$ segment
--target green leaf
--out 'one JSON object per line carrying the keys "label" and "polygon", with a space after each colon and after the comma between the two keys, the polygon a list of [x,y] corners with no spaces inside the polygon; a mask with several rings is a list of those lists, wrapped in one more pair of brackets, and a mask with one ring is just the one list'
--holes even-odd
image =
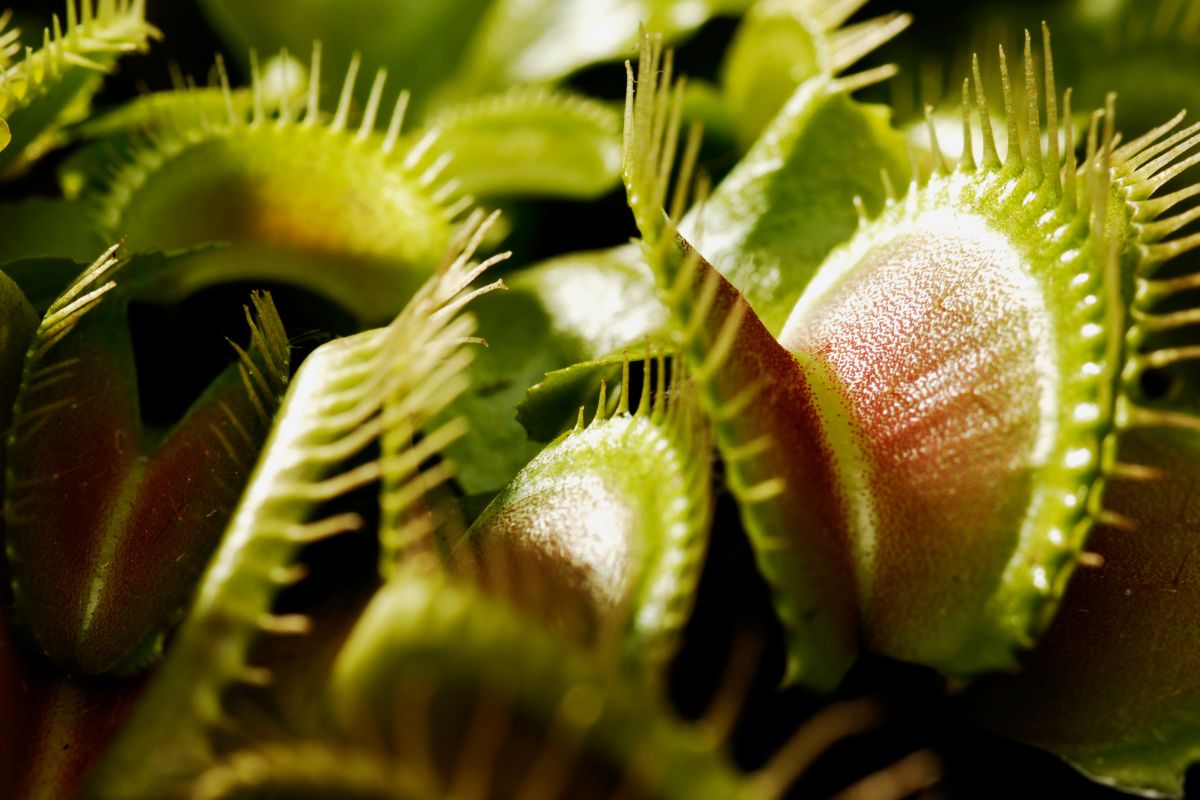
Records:
{"label": "green leaf", "polygon": [[96,226],[90,218],[86,207],[79,203],[61,199],[31,198],[13,203],[0,204],[0,218],[5,222],[0,228],[0,262],[5,262],[51,256],[68,258],[82,265],[89,263],[105,246]]}
{"label": "green leaf", "polygon": [[582,96],[536,88],[524,88],[451,107],[434,117],[430,125],[438,130],[436,146],[454,154],[446,175],[459,182],[461,190],[472,196],[546,195],[580,199],[594,198],[617,186],[621,162],[620,115],[609,106]]}
{"label": "green leaf", "polygon": [[846,4],[829,3],[822,0],[763,0],[752,7],[740,26],[728,51],[722,69],[725,96],[743,147],[748,147],[768,125],[801,83],[819,76],[833,78],[907,27],[912,19],[905,14],[895,14],[842,27],[852,13],[865,2]]}
{"label": "green leaf", "polygon": [[529,388],[524,398],[517,407],[517,418],[531,439],[540,442],[548,442],[558,436],[573,422],[579,411],[594,394],[602,382],[612,384],[619,375],[621,366],[629,358],[639,358],[646,354],[636,352],[628,354],[615,354],[547,372],[542,380]]}
{"label": "green leaf", "polygon": [[[529,388],[540,381],[546,373],[635,344],[657,334],[665,320],[665,311],[655,298],[649,273],[636,248],[627,246],[610,250],[570,254],[538,264],[504,278],[509,289],[480,298],[474,308],[479,324],[479,333],[489,344],[478,355],[472,371],[472,385],[451,407],[449,411],[470,421],[470,433],[445,449],[458,465],[457,483],[470,495],[498,492],[542,447],[528,438],[515,413]],[[561,421],[566,426],[574,421],[574,408],[569,418]]]}
{"label": "green leaf", "polygon": [[466,52],[466,58],[451,88],[454,94],[467,97],[516,84],[554,83],[585,66],[626,57],[635,43],[641,24],[674,40],[683,38],[717,15],[742,13],[752,0],[610,0],[602,3],[586,0],[494,0]]}
{"label": "green leaf", "polygon": [[695,245],[742,294],[770,331],[776,335],[825,256],[857,230],[859,222],[853,198],[861,197],[869,213],[879,213],[887,196],[881,173],[886,173],[897,187],[905,185],[910,176],[904,135],[889,126],[890,114],[885,107],[864,105],[850,98],[838,82],[819,77],[801,85],[756,144],[713,193],[698,214],[684,221],[683,232],[692,234]]}

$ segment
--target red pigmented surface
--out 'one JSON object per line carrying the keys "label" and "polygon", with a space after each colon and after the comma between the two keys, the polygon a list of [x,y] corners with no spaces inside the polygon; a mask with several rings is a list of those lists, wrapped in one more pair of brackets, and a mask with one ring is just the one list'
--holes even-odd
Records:
{"label": "red pigmented surface", "polygon": [[[233,381],[207,405],[190,415],[182,427],[150,459],[138,487],[137,504],[122,531],[112,562],[108,567],[106,591],[96,610],[91,655],[96,662],[118,662],[155,632],[160,631],[177,610],[182,610],[225,526],[265,429],[261,426],[249,428],[254,441],[247,444],[217,404],[224,401],[243,423],[255,418],[239,381]],[[220,444],[216,430],[242,451],[235,461]]]}
{"label": "red pigmented surface", "polygon": [[[847,506],[835,472],[833,456],[823,430],[820,410],[815,405],[812,386],[792,355],[782,347],[752,311],[747,308],[730,354],[710,389],[718,405],[725,403],[751,385],[760,384],[764,387],[747,409],[727,422],[722,440],[733,444],[753,442],[765,436],[775,445],[766,454],[730,469],[745,486],[781,477],[786,488],[781,496],[743,508],[744,516],[755,519],[755,527],[781,542],[759,552],[760,564],[784,601],[785,622],[801,630],[812,629],[827,652],[833,644],[841,654],[823,653],[818,659],[831,659],[829,674],[808,674],[809,683],[835,685],[841,675],[831,663],[846,659],[840,666],[847,668],[857,648],[858,629],[854,573],[851,565],[846,516]],[[718,275],[718,290],[702,334],[712,341],[735,307],[746,302],[732,285]],[[713,268],[703,263],[699,281]]]}
{"label": "red pigmented surface", "polygon": [[78,796],[90,771],[115,737],[141,692],[143,681],[107,682],[68,678],[57,674],[37,658],[21,651],[20,646],[11,637],[4,615],[0,612],[0,798],[66,798]]}
{"label": "red pigmented surface", "polygon": [[129,499],[121,494],[138,457],[140,423],[137,416],[135,379],[130,368],[103,347],[78,346],[65,340],[55,352],[62,359],[79,358],[71,380],[60,384],[52,391],[31,394],[21,412],[26,421],[43,404],[69,400],[63,407],[50,413],[41,429],[32,430],[30,422],[18,423],[16,442],[8,456],[15,480],[9,490],[8,538],[14,555],[12,568],[19,589],[18,602],[38,648],[59,665],[91,673],[89,658],[83,653],[88,600],[98,569],[104,568],[101,548],[111,520],[127,512]]}
{"label": "red pigmented surface", "polygon": [[872,648],[900,658],[930,658],[953,646],[991,592],[1013,548],[1030,494],[1031,460],[1040,420],[1036,346],[1048,336],[1036,296],[1014,271],[1015,257],[994,238],[958,229],[905,234],[875,250],[823,298],[802,326],[790,323],[781,340],[790,351],[815,353],[838,376],[840,393],[857,435],[876,538],[863,605],[865,636]]}

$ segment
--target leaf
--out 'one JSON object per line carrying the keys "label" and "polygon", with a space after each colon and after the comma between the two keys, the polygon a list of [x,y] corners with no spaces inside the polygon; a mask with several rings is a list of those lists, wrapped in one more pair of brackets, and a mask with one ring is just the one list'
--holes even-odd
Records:
{"label": "leaf", "polygon": [[753,5],[742,21],[726,54],[722,69],[724,93],[742,145],[747,148],[770,123],[800,84],[817,77],[833,78],[901,32],[912,20],[907,15],[895,14],[845,26],[846,21],[866,0],[854,3],[830,3],[823,0],[764,0]]}
{"label": "leaf", "polygon": [[438,131],[436,148],[453,154],[446,176],[459,182],[461,190],[472,196],[545,195],[579,199],[595,198],[618,185],[621,158],[620,117],[614,109],[583,96],[537,88],[524,88],[450,107],[435,116],[429,125]]}
{"label": "leaf", "polygon": [[842,84],[819,77],[801,85],[759,140],[718,187],[701,209],[685,220],[681,228],[719,271],[740,291],[769,330],[777,336],[790,311],[826,256],[854,233],[860,223],[853,198],[861,197],[869,214],[879,212],[887,196],[882,173],[886,173],[896,186],[904,186],[909,178],[907,148],[903,134],[891,128],[886,107],[864,105],[847,96]]}
{"label": "leaf", "polygon": [[588,65],[625,57],[635,44],[640,24],[674,39],[684,38],[714,16],[739,13],[750,5],[750,0],[553,0],[494,0],[476,31],[450,91],[457,96],[471,96],[517,84],[541,84],[555,82]]}
{"label": "leaf", "polygon": [[[470,421],[470,432],[445,450],[459,464],[457,481],[468,495],[498,492],[542,446],[529,440],[515,414],[529,387],[540,381],[546,373],[641,342],[659,332],[666,314],[654,296],[649,274],[636,248],[623,247],[610,250],[570,254],[537,264],[506,278],[509,291],[492,293],[475,304],[480,334],[489,344],[478,355],[472,371],[472,386],[451,405],[450,412]],[[548,424],[572,425],[576,408],[571,408],[569,417]],[[546,438],[552,438],[563,430],[561,426]]]}
{"label": "leaf", "polygon": [[601,383],[614,383],[619,374],[620,368],[627,358],[641,358],[646,353],[635,352],[627,354],[614,354],[547,372],[542,380],[530,387],[517,408],[517,418],[533,441],[548,442],[562,433],[594,394]]}
{"label": "leaf", "polygon": [[1200,526],[1200,507],[1195,498],[1197,465],[1200,461],[1200,434],[1159,429],[1134,432],[1121,446],[1121,461],[1144,469],[1114,481],[1105,496],[1106,507],[1136,522],[1136,529],[1099,527],[1088,541],[1089,565],[1077,571],[1062,601],[1062,610],[1039,646],[1026,658],[1021,673],[981,684],[964,699],[972,717],[988,728],[1051,750],[1093,778],[1128,791],[1157,796],[1184,797],[1183,776],[1200,758],[1200,650],[1196,646],[1196,632],[1200,625],[1200,553],[1196,533]]}

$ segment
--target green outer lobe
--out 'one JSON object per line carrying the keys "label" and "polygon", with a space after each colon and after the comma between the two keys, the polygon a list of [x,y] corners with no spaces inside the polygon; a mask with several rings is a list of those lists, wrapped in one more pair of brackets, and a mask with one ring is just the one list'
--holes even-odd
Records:
{"label": "green outer lobe", "polygon": [[243,57],[254,47],[260,53],[272,53],[286,47],[292,54],[306,54],[312,50],[314,36],[321,38],[325,75],[344,75],[354,53],[361,53],[368,69],[385,68],[411,90],[415,105],[422,106],[430,99],[433,90],[460,66],[469,45],[470,38],[487,6],[489,0],[339,0],[333,3],[326,0],[204,0],[201,5],[217,28],[232,45],[231,50]]}
{"label": "green outer lobe", "polygon": [[102,227],[106,236],[127,236],[127,248],[138,251],[178,249],[225,241],[231,246],[194,257],[195,263],[164,278],[158,299],[173,298],[215,281],[269,279],[296,283],[338,301],[364,322],[380,321],[395,314],[436,266],[448,242],[451,227],[444,212],[400,165],[400,157],[386,157],[373,141],[355,142],[351,136],[318,127],[266,123],[226,128],[170,148],[165,156],[147,155],[148,162],[132,162],[112,198],[95,200],[102,210]]}
{"label": "green outer lobe", "polygon": [[[637,414],[618,414],[564,434],[527,465],[481,515],[451,558],[493,591],[511,596],[519,605],[550,621],[555,629],[588,646],[617,640],[633,662],[659,663],[674,651],[695,591],[704,550],[710,505],[706,436],[686,418],[670,421],[639,407]],[[677,396],[666,402],[687,404],[688,398]]]}
{"label": "green outer lobe", "polygon": [[[859,498],[850,533],[857,554],[876,554],[860,587],[865,639],[890,654],[963,676],[1008,667],[1048,624],[1092,520],[1113,415],[1112,398],[1120,365],[1107,363],[1108,338],[1124,332],[1113,331],[1105,259],[1079,220],[1054,210],[1058,200],[1039,198],[1027,175],[986,171],[937,177],[902,204],[892,206],[831,257],[797,307],[782,337],[789,346],[802,346],[796,332],[820,319],[824,305],[860,263],[887,264],[887,250],[900,242],[911,252],[945,247],[959,232],[1004,241],[986,257],[1019,273],[972,288],[978,266],[966,251],[979,245],[963,243],[963,254],[919,255],[936,267],[941,257],[964,273],[938,278],[946,283],[922,301],[945,331],[918,346],[933,352],[939,339],[952,349],[963,335],[999,351],[960,354],[966,364],[914,372],[904,386],[906,341],[915,323],[863,312],[864,323],[879,340],[867,365],[895,358],[900,366],[881,370],[876,385],[851,383],[854,366],[840,367],[839,387],[866,416],[875,412],[871,394],[878,393],[894,422],[870,420],[851,427],[862,461],[877,471],[858,483],[870,492]],[[942,474],[988,486],[988,466],[956,467],[954,450],[937,446],[938,437],[955,430],[991,441],[987,452],[1008,454],[996,463],[1005,486],[992,496],[994,515],[1008,509],[1008,520],[996,525],[954,497],[955,491],[975,492],[936,477]],[[986,296],[1004,286],[1021,287],[1023,314],[1036,321],[1033,331],[1012,329],[1005,307]],[[967,585],[979,557],[965,541],[946,547],[937,537],[968,537],[976,547],[981,523],[992,530],[988,574]],[[1032,413],[1037,422],[1036,445],[1020,456],[1001,432],[1022,426]],[[958,369],[966,385],[947,384],[936,391],[960,399],[941,408],[929,402],[931,376],[943,380]],[[1020,353],[1019,337],[1032,337],[1022,367],[1010,375],[1000,368],[1004,350]],[[994,343],[974,327],[990,317],[1001,332]],[[874,302],[869,296],[841,300],[852,315]],[[947,518],[921,518],[925,504],[954,512]],[[901,282],[891,291],[912,291],[903,282],[916,280],[896,263]],[[896,602],[885,588],[897,588],[917,602]],[[1022,403],[1000,402],[1013,390],[1023,393]],[[913,438],[909,429],[928,426],[929,436]],[[877,604],[871,597],[871,583],[882,580]],[[928,535],[938,548],[912,543]],[[898,377],[899,401],[887,394]],[[908,494],[915,491],[926,495],[914,506]],[[804,344],[823,354],[826,345]]]}
{"label": "green outer lobe", "polygon": [[769,330],[777,335],[796,301],[830,251],[850,237],[859,225],[853,199],[860,196],[870,212],[877,212],[886,200],[881,170],[899,187],[908,181],[909,169],[904,135],[890,127],[887,108],[863,105],[848,97],[828,78],[814,78],[801,85],[755,145],[703,206],[702,217],[686,219],[681,229],[743,295]]}
{"label": "green outer lobe", "polygon": [[586,66],[627,56],[642,25],[671,39],[682,38],[716,15],[740,13],[750,6],[752,0],[607,0],[600,2],[589,0],[494,0],[476,31],[465,59],[449,89],[452,95],[467,96],[518,84],[555,82]]}
{"label": "green outer lobe", "polygon": [[[511,724],[504,739],[515,744],[531,736],[541,738],[556,716],[566,715],[566,734],[584,735],[579,761],[564,797],[608,797],[615,786],[594,783],[598,779],[610,781],[624,771],[635,775],[629,785],[636,797],[731,798],[740,795],[741,780],[685,729],[671,722],[641,690],[615,683],[601,673],[591,658],[522,620],[500,604],[486,602],[464,588],[417,574],[403,574],[380,592],[364,614],[340,656],[331,681],[330,697],[344,736],[354,741],[387,742],[395,725],[428,725],[427,719],[405,720],[405,681],[436,681],[441,701],[449,707],[436,716],[442,724],[461,731],[473,709],[461,705],[480,695],[498,695],[511,709]],[[510,796],[502,790],[507,780],[519,780],[529,761],[529,749],[517,748],[501,759],[494,796]]]}
{"label": "green outer lobe", "polygon": [[477,197],[505,195],[548,195],[578,199],[596,198],[618,185],[621,162],[620,116],[610,107],[579,95],[527,88],[449,108],[429,123],[439,129],[438,147],[454,154],[446,176],[459,182],[462,193]]}
{"label": "green outer lobe", "polygon": [[744,148],[748,147],[770,123],[800,83],[822,72],[828,72],[825,53],[818,43],[825,33],[812,31],[805,23],[810,0],[783,0],[783,2],[759,2],[752,6],[742,21],[726,54],[721,70],[725,101],[736,123],[738,138]]}
{"label": "green outer lobe", "polygon": [[983,684],[966,699],[973,717],[985,726],[1055,752],[1095,778],[1131,790],[1182,797],[1185,770],[1200,758],[1200,654],[1195,634],[1200,627],[1200,583],[1197,579],[1196,532],[1200,523],[1200,508],[1195,501],[1195,476],[1200,457],[1200,437],[1195,432],[1146,430],[1128,433],[1121,444],[1121,460],[1163,470],[1164,478],[1150,481],[1114,480],[1105,496],[1106,506],[1137,521],[1136,531],[1099,527],[1088,540],[1088,548],[1104,557],[1103,567],[1079,570],[1069,585],[1060,613],[1037,649],[1026,659],[1022,673]]}
{"label": "green outer lobe", "polygon": [[[545,261],[504,277],[509,291],[489,293],[473,304],[480,334],[488,343],[472,364],[472,386],[448,408],[450,414],[466,418],[471,424],[470,433],[444,450],[458,464],[457,482],[469,495],[498,492],[541,448],[541,443],[530,441],[515,412],[530,387],[540,382],[547,373],[615,352],[660,334],[666,320],[666,312],[655,296],[653,280],[637,246],[629,245],[608,250],[574,253]],[[578,406],[594,394],[598,382],[587,385],[584,397],[572,396],[569,417],[556,417],[549,423],[556,428],[540,441],[555,437],[574,420]]]}

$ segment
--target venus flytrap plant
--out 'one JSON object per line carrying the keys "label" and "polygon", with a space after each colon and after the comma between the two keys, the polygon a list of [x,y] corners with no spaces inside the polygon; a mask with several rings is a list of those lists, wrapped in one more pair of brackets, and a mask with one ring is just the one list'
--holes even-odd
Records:
{"label": "venus flytrap plant", "polygon": [[[154,93],[78,126],[99,71],[152,35],[138,0],[83,1],[22,61],[12,33],[0,35],[5,76],[39,65],[47,77],[29,107],[13,105],[12,174],[53,145],[84,142],[59,168],[66,199],[25,201],[0,208],[0,424],[15,401],[4,495],[16,645],[0,626],[0,711],[15,746],[0,749],[0,795],[73,794],[140,684],[94,684],[56,671],[130,673],[154,662],[226,517],[233,517],[145,694],[85,789],[85,797],[648,797],[778,799],[833,741],[880,725],[874,703],[835,704],[810,720],[758,770],[736,769],[724,751],[744,698],[727,686],[698,725],[678,722],[663,701],[709,629],[705,609],[687,629],[708,541],[737,543],[713,525],[712,444],[783,628],[786,680],[831,690],[863,649],[937,668],[954,684],[1024,663],[1026,673],[973,687],[966,702],[981,724],[1054,751],[1099,780],[1144,793],[1179,794],[1183,772],[1198,755],[1190,496],[1196,440],[1197,280],[1182,257],[1200,242],[1190,178],[1200,131],[1176,120],[1123,144],[1113,104],[1079,117],[1059,95],[1047,39],[1043,67],[1026,36],[1024,86],[1013,86],[1005,58],[963,86],[961,158],[946,160],[945,126],[928,114],[929,150],[911,159],[887,112],[850,96],[894,71],[844,72],[909,23],[903,13],[848,25],[865,1],[762,0],[739,29],[707,111],[750,151],[713,193],[687,209],[700,138],[678,139],[692,106],[659,39],[645,42],[636,87],[630,73],[621,174],[642,242],[606,251],[570,254],[505,275],[512,291],[492,293],[471,257],[491,231],[478,214],[452,235],[471,198],[596,197],[613,184],[618,122],[607,106],[548,86],[626,49],[639,17],[676,38],[747,1],[380,3],[366,33],[351,4],[207,3],[266,49],[325,42],[324,72],[349,73],[331,107],[317,56],[307,77],[284,57],[265,70],[251,56],[250,85]],[[291,282],[341,306],[361,323],[393,323],[319,348],[302,366],[244,493],[238,493],[283,387],[289,347],[268,297],[255,295],[250,344],[170,432],[142,424],[126,312],[130,302],[169,302],[231,280]],[[937,760],[922,750],[847,791],[846,797],[900,798],[937,779]],[[1151,16],[1124,9],[1163,51],[1195,21],[1191,0],[1162,0]],[[414,130],[402,130],[409,96],[390,97],[382,70],[359,99],[359,65],[380,63],[416,91]],[[127,233],[130,261],[76,265]],[[650,342],[663,357],[643,368],[640,402],[630,392]],[[129,40],[96,32],[127,12]],[[560,436],[583,397],[596,414]],[[490,349],[476,351],[469,304]]]}
{"label": "venus flytrap plant", "polygon": [[628,360],[613,409],[602,386],[591,423],[585,423],[583,407],[576,426],[548,445],[514,479],[484,511],[448,555],[450,569],[542,619],[561,636],[616,655],[649,671],[657,670],[674,652],[694,599],[711,517],[709,438],[682,369],[673,370],[668,391],[665,360],[659,359],[655,370],[644,364],[641,397],[631,402]]}
{"label": "venus flytrap plant", "polygon": [[800,84],[817,76],[836,77],[865,56],[891,40],[912,23],[909,14],[895,13],[847,26],[846,22],[865,6],[869,0],[827,3],[810,0],[772,0],[753,4],[743,18],[723,63],[723,90],[726,109],[732,115],[741,145],[747,149],[771,123]]}
{"label": "venus flytrap plant", "polygon": [[0,116],[6,120],[13,143],[0,157],[0,170],[9,175],[21,172],[43,153],[57,144],[62,127],[86,117],[92,97],[100,86],[102,76],[111,69],[122,54],[144,50],[159,32],[145,20],[145,0],[68,0],[63,21],[56,16],[52,25],[45,28],[40,48],[27,47],[18,59],[19,45],[9,31],[0,36],[3,76],[0,92]]}
{"label": "venus flytrap plant", "polygon": [[[221,695],[234,684],[266,682],[270,677],[248,661],[251,644],[262,635],[303,634],[308,628],[307,618],[272,614],[272,602],[281,588],[303,578],[304,569],[295,562],[303,545],[362,527],[362,517],[355,513],[320,514],[323,503],[380,480],[387,489],[381,499],[386,533],[416,532],[426,523],[417,518],[410,528],[408,510],[438,480],[448,476],[444,468],[433,475],[416,471],[459,426],[452,422],[416,442],[394,437],[384,443],[385,456],[352,462],[402,420],[407,431],[418,430],[462,390],[468,351],[460,349],[471,333],[472,320],[458,312],[471,295],[468,287],[492,261],[479,265],[470,260],[487,227],[476,214],[456,241],[451,255],[389,326],[331,342],[314,351],[298,372],[248,486],[198,590],[197,596],[164,662],[124,731],[89,783],[88,796],[101,798],[186,797],[190,785],[218,756],[213,735],[229,722]],[[152,762],[143,758],[147,746],[159,753]]]}
{"label": "venus flytrap plant", "polygon": [[126,316],[131,295],[123,286],[123,271],[138,267],[116,257],[114,247],[87,269],[48,310],[30,344],[13,410],[5,488],[6,547],[18,622],[36,649],[58,667],[76,674],[140,672],[158,656],[164,636],[190,598],[191,589],[232,510],[287,381],[289,353],[286,337],[269,295],[254,295],[254,314],[247,311],[252,343],[244,350],[234,344],[240,363],[221,374],[170,431],[149,430],[140,420],[136,374]]}
{"label": "venus flytrap plant", "polygon": [[[894,65],[844,75],[856,61],[906,27],[907,16],[887,17],[840,30],[845,14],[863,5],[861,1],[821,8],[800,0],[763,6],[763,20],[751,14],[738,34],[745,37],[744,54],[735,49],[726,65],[727,93],[757,102],[764,85],[794,87],[777,112],[743,135],[750,148],[703,205],[697,206],[679,227],[742,294],[768,329],[777,335],[805,284],[832,248],[847,239],[857,226],[854,198],[872,212],[883,207],[888,185],[904,183],[912,173],[904,138],[889,125],[890,110],[854,101],[853,92],[895,75]],[[813,63],[800,65],[792,78],[781,79],[773,62],[757,60],[768,48],[756,40],[777,35],[806,38]]]}
{"label": "venus flytrap plant", "polygon": [[[1133,311],[1133,283],[1150,281],[1163,262],[1194,246],[1190,236],[1156,244],[1191,216],[1146,225],[1192,194],[1190,188],[1157,201],[1150,195],[1190,163],[1192,129],[1169,135],[1178,120],[1116,148],[1112,106],[1094,116],[1082,167],[1053,134],[1044,153],[1037,137],[1021,134],[1002,56],[1010,145],[1004,161],[997,155],[981,84],[976,87],[984,146],[984,160],[966,159],[953,173],[944,167],[871,220],[826,262],[805,289],[776,343],[749,317],[742,301],[659,216],[674,148],[667,87],[656,80],[657,50],[649,48],[627,114],[627,187],[650,259],[683,328],[704,330],[687,351],[695,370],[715,353],[733,351],[708,403],[750,534],[788,634],[793,677],[828,686],[851,659],[856,638],[875,650],[963,676],[1008,666],[1046,627],[1094,525],[1122,521],[1102,501],[1106,480],[1142,470],[1116,460],[1119,440],[1135,428],[1194,427],[1192,416],[1163,413],[1142,401],[1138,377],[1148,367],[1190,358],[1189,348],[1146,349],[1144,342],[1157,322]],[[1038,83],[1027,38],[1025,61],[1028,131],[1039,130]],[[1045,74],[1049,130],[1057,131],[1058,106],[1049,56]],[[761,381],[753,415],[729,412],[729,398],[754,391]],[[972,134],[964,103],[965,154]],[[743,470],[757,481],[737,485]]]}
{"label": "venus flytrap plant", "polygon": [[410,147],[398,147],[408,94],[402,92],[392,102],[386,136],[377,137],[374,130],[383,104],[386,73],[378,72],[360,122],[352,127],[350,119],[358,69],[356,62],[346,76],[333,118],[324,116],[320,103],[321,68],[319,47],[314,53],[307,99],[301,109],[284,102],[277,114],[269,116],[262,101],[261,76],[255,75],[254,108],[248,117],[237,112],[227,81],[221,80],[227,101],[225,114],[196,125],[193,113],[162,122],[134,153],[109,166],[110,177],[104,189],[86,194],[81,200],[93,208],[102,234],[118,230],[133,251],[183,249],[220,241],[228,246],[199,255],[180,283],[160,285],[158,298],[170,298],[210,283],[234,279],[275,279],[300,284],[338,303],[362,321],[377,321],[393,315],[436,266],[462,204],[451,205],[452,187],[437,187],[438,175],[445,165],[429,159],[429,139]]}

